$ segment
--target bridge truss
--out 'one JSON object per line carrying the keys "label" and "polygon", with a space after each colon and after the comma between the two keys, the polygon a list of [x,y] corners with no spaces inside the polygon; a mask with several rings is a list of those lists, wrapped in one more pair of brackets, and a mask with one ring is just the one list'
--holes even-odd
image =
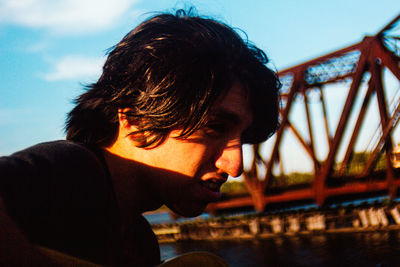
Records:
{"label": "bridge truss", "polygon": [[[280,118],[281,124],[276,134],[269,141],[251,147],[252,160],[243,175],[250,196],[233,198],[210,204],[207,209],[211,211],[248,206],[252,206],[256,211],[264,211],[268,204],[308,200],[322,206],[327,200],[341,196],[378,192],[383,192],[392,198],[396,197],[400,184],[400,175],[393,163],[392,156],[398,134],[396,134],[400,111],[400,14],[374,36],[367,36],[358,43],[279,72],[279,76],[282,83],[281,94]],[[287,187],[283,181],[289,170],[284,163],[291,164],[309,165],[310,181],[302,185]],[[356,171],[350,171],[349,166],[355,154],[361,150],[366,158]],[[384,167],[378,168],[376,164],[383,159]],[[342,91],[342,98],[336,96]]]}

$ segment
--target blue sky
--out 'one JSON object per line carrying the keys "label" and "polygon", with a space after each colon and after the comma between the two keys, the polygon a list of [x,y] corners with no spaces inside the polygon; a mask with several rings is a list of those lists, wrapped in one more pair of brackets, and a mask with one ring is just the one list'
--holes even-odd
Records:
{"label": "blue sky", "polygon": [[0,0],[0,155],[6,155],[39,142],[64,138],[63,128],[66,114],[72,107],[72,100],[83,91],[83,85],[94,81],[99,77],[106,50],[118,42],[125,34],[155,11],[166,11],[179,7],[195,6],[200,14],[209,15],[240,29],[247,33],[249,40],[266,51],[275,69],[280,70],[360,41],[367,34],[373,35],[400,13],[400,6],[397,0],[346,0],[331,1],[311,0],[252,1],[234,0],[174,1],[170,0],[68,0],[64,1],[44,0]]}

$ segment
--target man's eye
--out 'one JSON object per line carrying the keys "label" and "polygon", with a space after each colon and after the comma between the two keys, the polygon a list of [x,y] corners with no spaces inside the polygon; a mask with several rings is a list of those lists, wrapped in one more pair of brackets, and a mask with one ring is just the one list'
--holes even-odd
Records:
{"label": "man's eye", "polygon": [[229,130],[228,126],[224,124],[216,123],[210,123],[212,124],[207,124],[204,128],[204,130],[207,135],[216,136],[220,136],[228,132]]}

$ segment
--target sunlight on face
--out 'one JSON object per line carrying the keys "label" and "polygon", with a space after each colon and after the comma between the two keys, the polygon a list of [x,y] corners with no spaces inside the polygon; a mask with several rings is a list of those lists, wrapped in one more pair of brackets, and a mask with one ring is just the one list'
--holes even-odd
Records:
{"label": "sunlight on face", "polygon": [[160,191],[165,201],[170,208],[182,215],[191,216],[200,214],[208,203],[219,200],[221,196],[220,186],[227,180],[228,176],[236,177],[240,176],[243,170],[242,139],[242,134],[250,125],[252,121],[252,115],[244,89],[240,84],[236,83],[222,100],[214,107],[209,122],[202,128],[186,139],[175,138],[180,134],[180,130],[172,131],[163,144],[147,151],[146,159],[143,163],[175,173],[175,177],[168,177],[161,182],[162,186]]}

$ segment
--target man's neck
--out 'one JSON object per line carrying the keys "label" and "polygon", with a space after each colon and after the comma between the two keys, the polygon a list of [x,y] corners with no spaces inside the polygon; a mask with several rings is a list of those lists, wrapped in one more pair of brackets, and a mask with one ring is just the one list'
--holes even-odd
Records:
{"label": "man's neck", "polygon": [[126,229],[139,215],[146,211],[150,211],[159,208],[162,204],[155,189],[157,186],[152,184],[154,183],[151,172],[148,167],[140,163],[131,160],[125,159],[113,154],[106,150],[103,150],[103,154],[110,172],[111,178],[120,212],[122,226],[122,230]]}

